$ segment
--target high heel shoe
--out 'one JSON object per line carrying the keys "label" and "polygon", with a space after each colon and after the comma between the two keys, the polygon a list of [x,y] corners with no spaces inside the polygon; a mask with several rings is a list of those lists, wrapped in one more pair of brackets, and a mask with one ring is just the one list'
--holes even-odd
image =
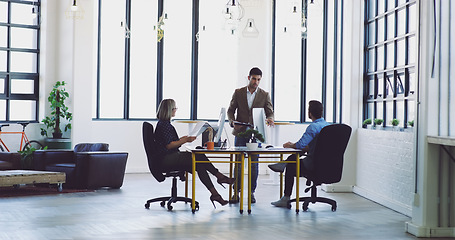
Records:
{"label": "high heel shoe", "polygon": [[235,178],[230,178],[226,176],[223,175],[223,176],[217,179],[217,183],[221,185],[224,189],[226,187],[222,184],[224,183],[228,184],[231,185],[229,184],[234,184],[235,180]]}
{"label": "high heel shoe", "polygon": [[215,209],[216,207],[214,203],[214,201],[218,202],[219,203],[223,206],[227,204],[229,202],[225,200],[220,196],[222,195],[217,194],[219,195],[212,195],[211,194],[210,199]]}

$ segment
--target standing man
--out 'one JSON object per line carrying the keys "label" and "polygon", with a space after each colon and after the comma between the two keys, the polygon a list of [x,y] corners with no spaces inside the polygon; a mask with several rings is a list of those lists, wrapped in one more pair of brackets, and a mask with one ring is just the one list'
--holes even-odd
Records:
{"label": "standing man", "polygon": [[[252,108],[263,108],[265,112],[267,120],[267,125],[274,126],[274,122],[273,107],[269,93],[258,87],[262,77],[262,72],[259,68],[255,67],[250,70],[248,78],[249,82],[247,86],[235,90],[230,103],[227,113],[230,126],[233,127],[233,134],[235,137],[235,146],[246,146],[248,139],[240,137],[237,134],[247,130],[248,126],[241,124],[235,124],[234,121],[253,125],[253,121]],[[255,204],[256,200],[254,194],[257,185],[258,171],[258,163],[252,164],[252,174],[251,178],[252,182],[251,184],[252,188],[251,202]],[[236,163],[234,171],[237,182],[237,186],[240,186],[240,175],[240,170]],[[252,157],[253,162],[257,160],[257,155]],[[238,193],[235,193],[234,199],[238,199]]]}

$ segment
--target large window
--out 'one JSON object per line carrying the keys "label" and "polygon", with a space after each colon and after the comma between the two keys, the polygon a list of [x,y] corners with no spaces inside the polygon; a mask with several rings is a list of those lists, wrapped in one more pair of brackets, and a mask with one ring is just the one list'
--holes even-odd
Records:
{"label": "large window", "polygon": [[216,118],[220,108],[228,108],[233,93],[235,89],[238,76],[237,72],[238,46],[239,37],[231,32],[231,30],[225,24],[224,16],[218,11],[212,9],[223,9],[227,1],[200,0],[199,15],[199,28],[198,43],[199,49],[198,54],[198,89],[197,114],[198,118],[203,119],[211,119]]}
{"label": "large window", "polygon": [[0,122],[7,122],[28,121],[37,122],[38,114],[39,64],[39,21],[40,1],[18,1],[0,0]]}
{"label": "large window", "polygon": [[[161,0],[156,1],[140,0],[99,0],[99,48],[97,106],[93,118],[104,119],[155,119],[156,106],[162,98],[172,98],[176,100],[179,109],[176,119],[217,119],[220,107],[227,108],[239,79],[239,52],[241,41],[248,41],[242,37],[242,29],[232,30],[222,12],[226,4],[226,0],[201,0],[183,1]],[[272,82],[271,90],[276,112],[276,120],[283,121],[304,122],[309,120],[306,115],[306,105],[309,100],[316,99],[322,101],[328,111],[328,121],[341,121],[340,109],[336,104],[341,102],[340,92],[341,78],[338,69],[341,69],[341,45],[340,16],[342,0],[332,1],[315,1],[315,5],[306,0],[297,1],[284,0],[274,3],[273,21],[274,50]],[[302,37],[302,14],[305,10],[308,15],[308,29],[306,37]],[[158,26],[165,31],[163,38],[159,38]],[[158,23],[161,18],[164,25]],[[324,34],[324,26],[328,33]],[[264,39],[268,43],[268,35]]]}
{"label": "large window", "polygon": [[275,118],[279,121],[300,121],[301,98],[302,74],[301,70],[302,62],[302,40],[301,17],[302,8],[301,3],[293,1],[284,1],[285,4],[276,4],[275,11],[275,65],[274,104]]}
{"label": "large window", "polygon": [[415,0],[365,0],[365,18],[364,87],[364,119],[384,119],[384,126],[391,126],[392,119],[399,119],[401,127],[407,127],[408,122],[414,120],[415,114],[414,109],[417,80],[416,75],[416,64],[417,48],[416,44],[417,18],[417,9]]}
{"label": "large window", "polygon": [[320,100],[325,107],[324,116],[328,122],[341,122],[341,107],[342,77],[341,73],[342,65],[341,59],[342,55],[342,26],[343,0],[332,1],[324,0],[311,2],[306,0],[296,1],[284,0],[276,3],[275,10],[275,57],[274,104],[276,120],[281,121],[289,121],[304,122],[309,121],[307,113],[307,105],[309,100]]}
{"label": "large window", "polygon": [[191,87],[192,79],[191,79],[192,57],[192,1],[176,1],[168,0],[164,2],[164,13],[167,18],[165,21],[165,35],[163,39],[164,48],[163,61],[163,99],[170,98],[175,100],[179,109],[175,118],[180,118],[189,119],[191,112]]}

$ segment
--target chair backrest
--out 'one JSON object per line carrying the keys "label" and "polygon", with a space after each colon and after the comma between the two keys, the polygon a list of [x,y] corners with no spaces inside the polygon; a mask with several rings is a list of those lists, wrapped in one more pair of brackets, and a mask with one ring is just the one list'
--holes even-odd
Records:
{"label": "chair backrest", "polygon": [[154,130],[153,125],[147,122],[143,122],[143,127],[142,131],[143,135],[143,140],[145,151],[147,156],[149,169],[152,174],[156,179],[159,182],[165,181],[165,177],[162,172],[161,167],[160,160],[156,157],[155,152],[155,145]]}
{"label": "chair backrest", "polygon": [[80,143],[74,146],[74,152],[86,152],[103,151],[109,151],[109,144],[107,143]]}
{"label": "chair backrest", "polygon": [[352,130],[350,126],[343,124],[332,124],[323,128],[317,137],[314,153],[313,155],[315,167],[312,181],[316,184],[326,183],[327,184],[339,182],[341,179],[343,167],[344,153],[348,144]]}

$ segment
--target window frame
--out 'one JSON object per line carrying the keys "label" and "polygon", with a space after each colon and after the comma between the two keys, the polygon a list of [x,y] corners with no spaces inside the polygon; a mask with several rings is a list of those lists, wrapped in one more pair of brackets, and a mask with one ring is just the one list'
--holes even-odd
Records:
{"label": "window frame", "polygon": [[[0,123],[13,123],[26,121],[35,123],[39,121],[39,77],[40,55],[40,24],[41,0],[30,1],[8,0],[0,0],[0,2],[7,2],[7,23],[0,22],[0,27],[6,27],[7,40],[6,47],[0,47],[0,51],[6,51],[6,72],[0,72],[0,79],[4,79],[4,93],[0,94],[0,100],[6,100],[6,105],[5,109],[6,111],[4,120],[0,120]],[[36,25],[21,24],[11,23],[12,19],[12,14],[11,7],[12,3],[15,4],[31,5],[36,9],[37,19]],[[32,39],[36,42],[36,49],[22,48],[12,48],[11,35],[12,28],[31,29],[36,30],[36,39]],[[26,72],[12,72],[11,69],[12,64],[11,61],[11,53],[15,52],[22,53],[31,53],[35,54],[36,62],[35,69],[36,67],[36,73]],[[11,112],[10,102],[13,100],[28,101],[35,101],[35,114],[31,117],[35,119],[10,120]],[[11,93],[12,79],[27,79],[33,81],[33,93]]]}
{"label": "window frame", "polygon": [[[403,114],[403,119],[399,119],[401,122],[399,127],[407,128],[409,119],[409,109],[416,100],[416,93],[410,90],[410,73],[415,73],[417,58],[413,63],[409,63],[409,59],[410,51],[408,47],[410,39],[417,41],[417,29],[410,33],[410,7],[417,4],[417,0],[406,0],[405,3],[399,4],[395,1],[395,6],[389,7],[389,1],[384,1],[383,8],[380,13],[379,5],[377,0],[364,0],[364,35],[363,98],[363,120],[380,118],[384,120],[382,124],[383,127],[392,126],[389,120],[397,118],[399,114]],[[404,65],[398,65],[398,54],[397,50],[399,41],[404,41]],[[399,11],[405,11],[404,16],[404,33],[398,35]],[[378,69],[378,59],[379,51],[383,51],[381,56],[382,61],[381,65],[383,69]],[[378,30],[381,19],[384,26],[382,27],[383,35],[379,36]],[[393,66],[388,66],[387,62],[390,58],[389,54],[393,54]],[[388,44],[393,44],[393,51],[388,51]],[[399,104],[403,104],[402,106],[403,112],[398,112]],[[392,14],[394,21],[391,23],[387,22]],[[374,4],[374,13],[371,12],[371,4]],[[393,31],[393,37],[390,37],[390,31]],[[414,84],[417,84],[417,79],[414,79]],[[370,24],[374,24],[374,29],[370,26]],[[382,109],[382,114],[377,110]],[[392,111],[389,110],[390,106],[392,106]],[[391,112],[391,116],[387,113]]]}
{"label": "window frame", "polygon": [[[322,88],[321,93],[323,105],[327,106],[326,99],[327,94],[333,94],[333,112],[333,119],[327,119],[332,122],[342,122],[342,86],[343,82],[342,78],[343,58],[343,32],[342,34],[343,22],[344,0],[336,0],[334,7],[335,11],[333,24],[335,24],[333,36],[333,53],[327,53],[327,46],[323,46],[323,67],[328,61],[327,54],[334,54],[332,66],[333,68],[333,75],[327,76],[326,71],[323,71]],[[192,33],[191,80],[190,97],[191,95],[190,120],[198,120],[197,110],[198,92],[198,53],[199,43],[196,38],[196,34],[199,30],[199,0],[192,0]],[[97,70],[97,89],[96,112],[93,120],[153,120],[157,118],[137,119],[130,118],[128,110],[129,106],[128,102],[129,96],[129,69],[128,65],[129,53],[129,41],[126,37],[125,44],[126,48],[125,53],[125,77],[124,114],[123,118],[115,119],[110,118],[106,119],[101,118],[99,114],[100,104],[99,99],[100,87],[99,83],[100,79],[99,66]],[[307,40],[302,38],[301,42],[302,48],[301,54],[300,103],[300,120],[295,122],[302,123],[307,123],[307,106],[305,93],[307,89],[306,78],[307,68],[306,64],[307,58]],[[165,40],[157,43],[156,90],[156,110],[163,97],[163,68],[164,48]],[[276,1],[272,1],[272,28],[271,37],[272,44],[271,69],[271,93],[272,103],[274,103],[275,95],[275,60],[276,12]],[[127,0],[126,26],[130,27],[130,10],[131,0]],[[162,13],[165,0],[157,0],[158,11],[157,22]],[[327,81],[333,81],[333,92],[328,93],[325,87]],[[99,6],[98,23],[98,37],[100,35],[101,8]],[[327,16],[328,12],[325,8],[324,13],[324,26],[326,30],[328,23]],[[98,67],[100,63],[100,38],[98,38]],[[301,0],[302,4],[308,5],[309,0]],[[327,42],[328,35],[324,33],[324,42]],[[324,7],[328,5],[328,0],[324,0]],[[98,4],[101,5],[102,0],[98,0]],[[207,120],[216,120],[214,119],[204,119]]]}

